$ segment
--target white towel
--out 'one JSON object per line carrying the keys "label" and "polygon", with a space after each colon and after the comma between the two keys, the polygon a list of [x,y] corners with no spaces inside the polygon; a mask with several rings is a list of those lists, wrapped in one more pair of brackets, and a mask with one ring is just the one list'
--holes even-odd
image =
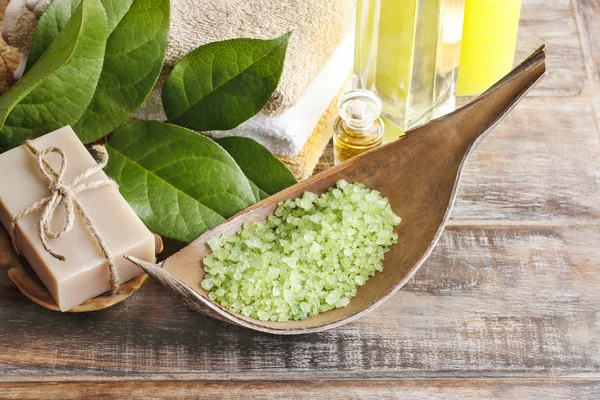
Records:
{"label": "white towel", "polygon": [[334,53],[332,57],[309,86],[305,93],[296,104],[280,115],[272,115],[262,112],[232,130],[206,132],[206,134],[214,138],[219,138],[231,136],[242,136],[251,138],[262,144],[275,154],[291,156],[299,153],[330,103],[343,86],[352,67],[353,58],[354,34],[349,32]]}

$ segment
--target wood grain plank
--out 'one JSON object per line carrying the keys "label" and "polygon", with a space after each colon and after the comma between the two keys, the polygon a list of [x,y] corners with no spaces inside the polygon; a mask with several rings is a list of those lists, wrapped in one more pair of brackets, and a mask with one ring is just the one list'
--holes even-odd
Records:
{"label": "wood grain plank", "polygon": [[600,121],[600,23],[600,2],[593,0],[572,0],[579,32],[579,37],[582,44],[582,48],[584,56],[585,65],[587,72],[587,79],[589,83],[591,100],[595,111],[597,121]]}
{"label": "wood grain plank", "polygon": [[444,374],[480,377],[483,373],[498,376],[598,374],[600,370],[600,298],[599,294],[600,225],[578,225],[571,227],[482,227],[456,226],[447,230],[431,258],[406,287],[381,307],[357,322],[331,331],[294,337],[271,336],[239,328],[204,317],[186,309],[156,284],[147,285],[127,302],[103,311],[87,314],[63,314],[46,310],[24,299],[4,275],[0,276],[0,381],[54,379],[67,380],[109,376],[125,377],[145,376],[149,379],[212,379],[216,376],[231,379],[252,377],[260,379],[366,378],[370,377],[439,376]]}
{"label": "wood grain plank", "polygon": [[600,217],[600,140],[589,99],[581,97],[571,97],[560,101],[544,98],[526,98],[507,117],[478,147],[465,167],[458,198],[452,217],[457,220],[494,220],[579,221]]}
{"label": "wood grain plank", "polygon": [[[515,60],[517,63],[524,59],[541,44],[548,44],[548,77],[534,89],[529,96],[576,96],[586,91],[586,73],[584,65],[584,58],[572,6],[571,0],[523,0]],[[591,3],[596,0],[587,0]]]}
{"label": "wood grain plank", "polygon": [[512,400],[517,399],[527,399],[596,400],[600,395],[600,381],[594,380],[483,380],[431,381],[295,381],[273,382],[258,381],[236,382],[209,382],[205,381],[171,382],[166,381],[156,382],[127,381],[116,384],[107,382],[43,383],[0,384],[0,396],[5,399],[42,399],[117,398],[137,399],[158,398],[201,399],[229,398],[260,399],[375,399],[441,399],[456,398],[478,400],[489,398]]}

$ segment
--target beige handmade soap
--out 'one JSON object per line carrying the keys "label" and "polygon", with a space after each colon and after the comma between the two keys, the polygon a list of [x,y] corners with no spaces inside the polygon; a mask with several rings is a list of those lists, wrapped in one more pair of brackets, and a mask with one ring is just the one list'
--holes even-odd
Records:
{"label": "beige handmade soap", "polygon": [[[53,251],[64,256],[65,260],[61,261],[50,254],[43,246],[38,233],[38,227],[42,210],[37,210],[19,220],[16,227],[18,246],[53,297],[62,311],[66,311],[109,290],[110,286],[110,274],[106,258],[99,245],[80,215],[76,211],[72,229],[61,238],[47,240]],[[81,192],[76,195],[79,203],[112,254],[112,259],[117,267],[119,282],[125,282],[141,274],[141,270],[122,257],[127,254],[153,262],[155,257],[153,236],[113,185],[107,185]],[[51,195],[48,180],[38,167],[38,159],[27,146],[23,145],[0,155],[0,221],[9,231],[14,217],[33,204]],[[62,183],[68,184],[78,175],[97,164],[70,127],[64,127],[32,141],[36,148],[41,151],[50,147],[61,148],[67,161]],[[60,231],[65,223],[66,209],[61,203],[50,220],[50,230]],[[50,153],[44,157],[55,172],[60,170],[61,155]],[[83,183],[108,179],[104,172],[100,171],[86,179]]]}

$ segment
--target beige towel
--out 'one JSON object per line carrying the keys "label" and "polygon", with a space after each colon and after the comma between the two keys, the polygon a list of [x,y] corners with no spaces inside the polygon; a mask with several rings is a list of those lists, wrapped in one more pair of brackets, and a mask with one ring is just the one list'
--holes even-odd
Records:
{"label": "beige towel", "polygon": [[18,49],[21,53],[26,54],[31,46],[31,39],[34,33],[39,16],[34,13],[35,8],[27,9],[27,0],[10,0],[4,14],[6,18],[3,18],[3,38],[9,45]]}
{"label": "beige towel", "polygon": [[[264,110],[269,113],[280,113],[296,103],[339,45],[354,20],[356,0],[171,0],[171,28],[166,61],[166,67],[172,66],[182,57],[200,45],[215,41],[241,37],[272,38],[292,31],[286,59],[286,63],[278,88]],[[9,7],[13,8],[13,12],[7,12],[7,25],[3,31],[3,35],[8,44],[17,47],[26,55],[31,41],[31,36],[37,20],[50,0],[12,0]]]}

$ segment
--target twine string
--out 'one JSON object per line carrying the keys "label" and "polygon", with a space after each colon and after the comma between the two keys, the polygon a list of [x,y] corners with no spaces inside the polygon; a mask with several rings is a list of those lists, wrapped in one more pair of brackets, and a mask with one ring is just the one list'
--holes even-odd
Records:
{"label": "twine string", "polygon": [[[82,192],[108,186],[118,187],[116,183],[109,179],[98,180],[86,182],[88,178],[100,171],[108,164],[108,154],[105,148],[99,145],[93,146],[94,151],[98,154],[99,160],[96,166],[88,168],[68,183],[64,183],[63,180],[67,165],[67,157],[63,150],[58,147],[50,147],[39,151],[31,140],[24,142],[28,148],[37,158],[37,166],[48,182],[49,196],[36,202],[13,217],[11,225],[11,234],[14,248],[20,255],[21,251],[17,235],[17,225],[20,220],[35,211],[42,210],[38,226],[38,235],[45,250],[55,258],[61,261],[66,261],[65,256],[57,252],[49,245],[49,240],[62,238],[73,229],[76,214],[80,215],[85,225],[92,234],[99,246],[109,267],[110,291],[114,294],[118,293],[119,286],[117,269],[110,250],[87,213],[79,201],[77,195]],[[66,217],[63,226],[54,232],[51,228],[51,224],[57,210],[62,204],[64,208]],[[46,160],[46,155],[54,153],[60,156],[61,160],[59,171],[55,171]]]}

